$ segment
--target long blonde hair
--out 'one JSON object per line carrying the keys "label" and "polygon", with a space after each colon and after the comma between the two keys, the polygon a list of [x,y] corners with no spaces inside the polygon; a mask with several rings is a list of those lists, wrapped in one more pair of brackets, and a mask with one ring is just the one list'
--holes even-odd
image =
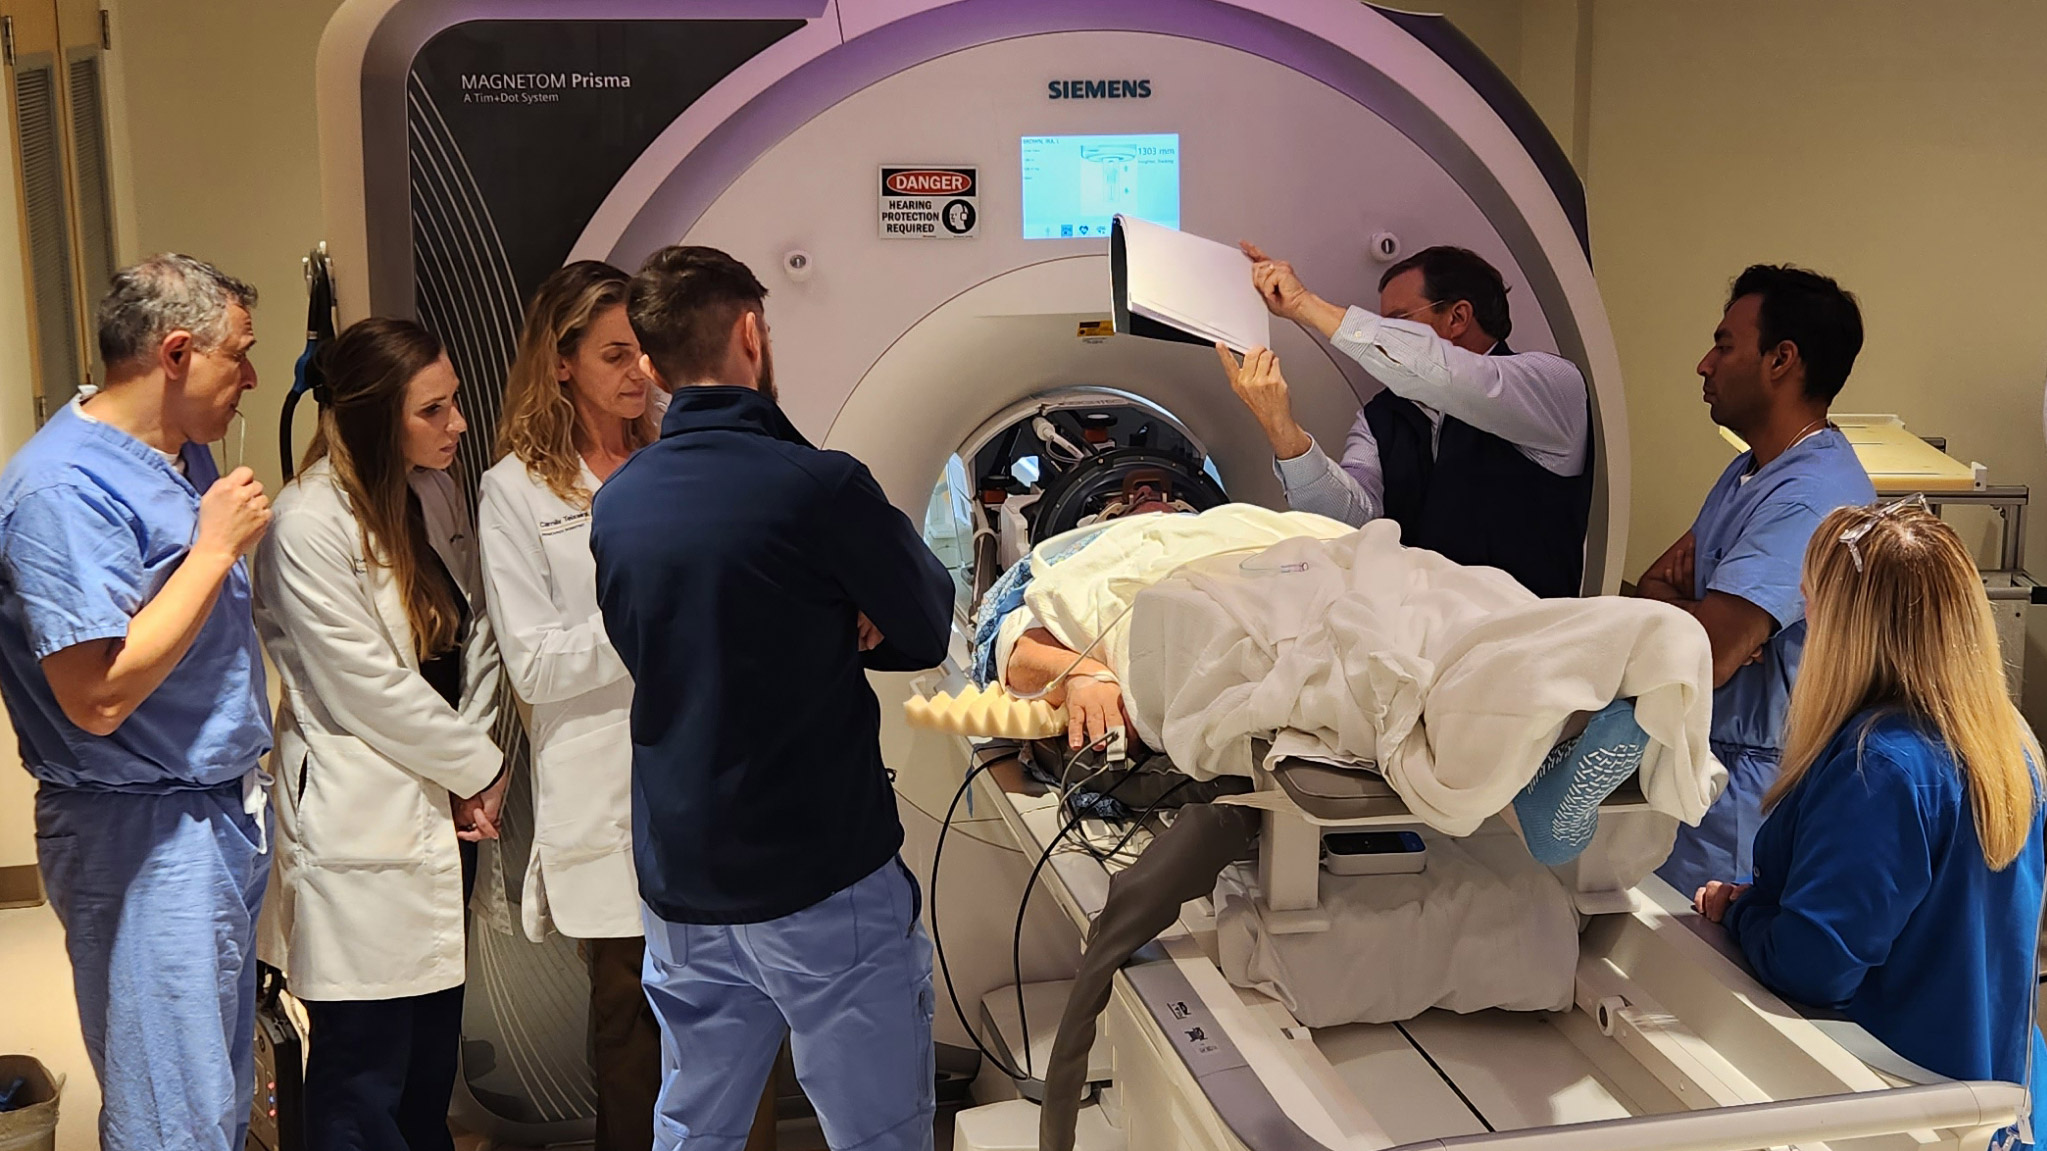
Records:
{"label": "long blonde hair", "polygon": [[1791,695],[1781,773],[1763,800],[1766,811],[1788,795],[1852,716],[1874,708],[1916,717],[1936,728],[1962,775],[1985,862],[1995,871],[2009,865],[2027,844],[2041,803],[2033,767],[2041,763],[2040,745],[2009,699],[1992,610],[1972,557],[1954,530],[1922,506],[1843,508],[1826,517],[1811,538],[1804,561],[1808,630],[1802,661]]}
{"label": "long blonde hair", "polygon": [[[566,382],[558,379],[557,364],[572,358],[595,317],[608,308],[625,304],[629,276],[609,264],[594,260],[573,262],[551,274],[540,286],[528,308],[515,359],[508,373],[504,409],[498,432],[496,456],[515,455],[561,499],[573,507],[587,507],[593,494],[581,483],[582,461],[576,442],[577,412]],[[627,447],[636,450],[657,438],[652,414],[644,414],[627,427]]]}
{"label": "long blonde hair", "polygon": [[408,510],[410,465],[404,452],[405,407],[410,380],[440,360],[444,348],[437,337],[409,319],[371,318],[353,324],[319,352],[326,372],[317,430],[301,464],[301,474],[315,462],[328,458],[336,483],[346,495],[356,518],[366,561],[389,570],[399,588],[418,657],[423,661],[456,646],[461,610],[446,582],[428,568],[431,545]]}

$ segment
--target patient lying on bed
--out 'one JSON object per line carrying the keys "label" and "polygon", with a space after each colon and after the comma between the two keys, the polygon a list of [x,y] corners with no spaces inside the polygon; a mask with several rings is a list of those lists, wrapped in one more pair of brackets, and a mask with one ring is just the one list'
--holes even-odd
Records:
{"label": "patient lying on bed", "polygon": [[[1677,820],[1696,822],[1722,786],[1724,773],[1705,748],[1711,685],[1710,648],[1694,620],[1664,605],[1629,599],[1539,600],[1497,569],[1460,567],[1431,552],[1400,546],[1397,525],[1381,521],[1358,532],[1317,516],[1230,504],[1198,515],[1149,515],[1098,525],[1046,541],[990,590],[977,623],[976,678],[1067,707],[1068,743],[1076,749],[1124,727],[1194,778],[1253,774],[1255,746],[1269,746],[1265,764],[1290,756],[1379,770],[1420,820],[1450,835],[1466,835],[1509,804],[1516,805],[1532,848],[1568,857],[1584,846],[1598,801],[1638,768],[1648,804]],[[1564,738],[1590,715],[1588,736]]]}

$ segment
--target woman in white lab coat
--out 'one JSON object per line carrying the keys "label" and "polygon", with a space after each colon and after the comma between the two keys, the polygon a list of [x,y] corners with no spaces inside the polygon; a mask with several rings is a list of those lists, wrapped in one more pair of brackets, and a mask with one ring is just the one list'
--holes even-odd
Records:
{"label": "woman in white lab coat", "polygon": [[640,350],[626,315],[627,274],[602,262],[584,261],[563,267],[542,283],[528,310],[517,357],[510,371],[498,440],[499,461],[481,482],[479,524],[492,620],[531,737],[535,831],[522,896],[522,925],[536,942],[552,927],[581,941],[591,974],[590,1026],[598,1095],[598,1151],[639,1151],[653,1144],[652,1120],[660,1079],[659,1027],[641,988],[642,926],[631,839],[631,680],[606,636],[596,597],[595,565],[589,546],[590,502],[596,490],[632,453],[655,439],[654,386],[639,368]]}
{"label": "woman in white lab coat", "polygon": [[448,470],[465,424],[454,397],[458,382],[437,338],[410,321],[370,319],[350,327],[328,349],[318,432],[298,478],[282,489],[256,565],[256,619],[282,683],[275,756],[278,851],[270,940],[313,1024],[304,1104],[307,1147],[449,1151],[447,1113],[457,1066],[465,961],[465,905],[475,839],[494,836],[503,789],[502,756],[490,737],[500,676],[472,528]]}

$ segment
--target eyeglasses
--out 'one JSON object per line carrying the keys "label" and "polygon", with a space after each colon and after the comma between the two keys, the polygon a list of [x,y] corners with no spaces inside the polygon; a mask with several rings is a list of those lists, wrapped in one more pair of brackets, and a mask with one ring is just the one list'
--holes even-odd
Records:
{"label": "eyeglasses", "polygon": [[1416,314],[1443,306],[1443,301],[1430,301],[1423,304],[1396,314],[1386,315],[1382,319],[1403,320],[1411,319]]}
{"label": "eyeglasses", "polygon": [[1838,537],[1838,541],[1847,546],[1857,572],[1861,574],[1864,570],[1864,562],[1857,545],[1877,524],[1904,509],[1929,510],[1929,505],[1924,493],[1914,493],[1905,497],[1882,506],[1870,517],[1845,531]]}

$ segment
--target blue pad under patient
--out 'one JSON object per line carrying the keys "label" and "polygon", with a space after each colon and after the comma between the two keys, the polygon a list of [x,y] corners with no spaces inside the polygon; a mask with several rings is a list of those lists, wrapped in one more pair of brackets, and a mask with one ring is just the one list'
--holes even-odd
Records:
{"label": "blue pad under patient", "polygon": [[1513,805],[1532,856],[1545,865],[1559,865],[1575,859],[1590,842],[1596,830],[1599,804],[1640,767],[1649,740],[1635,718],[1633,699],[1616,700],[1594,715],[1579,738],[1556,746],[1546,758],[1527,787],[1516,796]]}

